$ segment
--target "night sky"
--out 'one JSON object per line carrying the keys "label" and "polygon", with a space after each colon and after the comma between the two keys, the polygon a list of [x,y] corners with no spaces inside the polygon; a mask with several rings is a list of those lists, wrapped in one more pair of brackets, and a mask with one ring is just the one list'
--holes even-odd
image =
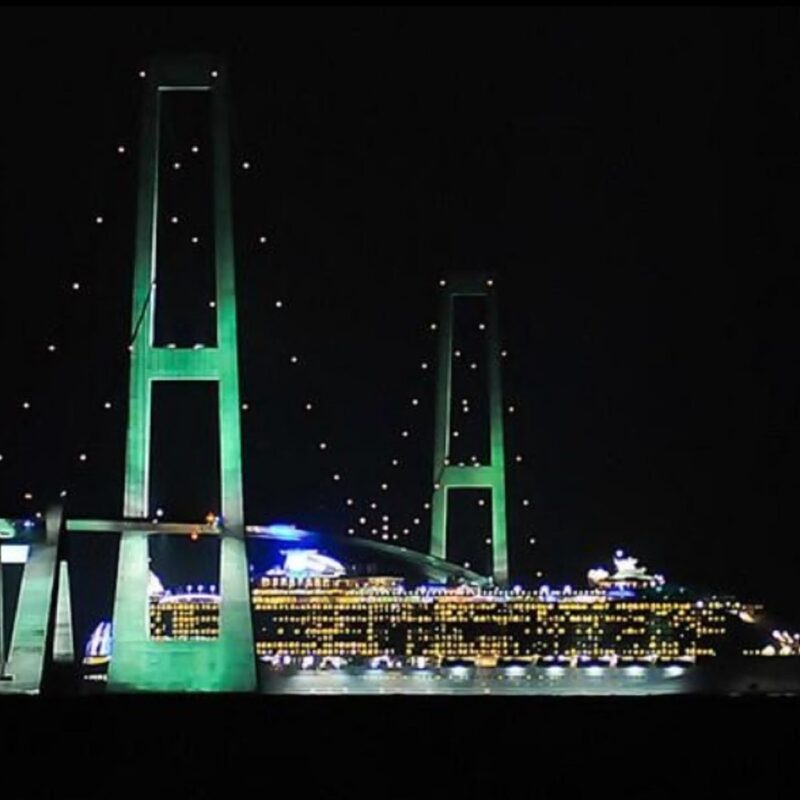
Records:
{"label": "night sky", "polygon": [[[586,572],[622,547],[671,580],[764,601],[777,616],[800,620],[796,591],[798,508],[795,498],[798,408],[796,295],[800,94],[798,10],[697,10],[266,10],[246,9],[96,10],[15,12],[4,19],[2,152],[3,374],[0,398],[0,515],[20,516],[42,510],[66,488],[68,516],[121,515],[141,70],[152,52],[210,51],[227,57],[232,79],[233,194],[240,332],[246,514],[249,523],[292,522],[324,531],[367,535],[386,513],[399,543],[425,550],[428,544],[431,473],[438,280],[452,270],[482,270],[496,280],[503,342],[507,443],[511,572],[520,581],[583,584]],[[216,504],[213,407],[203,387],[181,387],[156,407],[158,500],[167,517],[201,519]],[[200,196],[179,182],[200,171],[205,145],[194,159],[188,147],[204,135],[176,117],[165,133],[165,174],[176,182],[164,211],[164,252],[183,269],[172,284],[192,314],[162,331],[166,341],[201,342],[214,316],[202,294],[209,233]],[[473,497],[465,526],[479,564],[484,526]],[[107,547],[94,564],[98,582],[111,580]]]}

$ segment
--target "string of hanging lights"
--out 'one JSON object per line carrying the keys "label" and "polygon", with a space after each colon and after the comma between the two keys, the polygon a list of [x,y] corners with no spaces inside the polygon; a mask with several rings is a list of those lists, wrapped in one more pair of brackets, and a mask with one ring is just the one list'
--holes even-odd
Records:
{"label": "string of hanging lights", "polygon": [[[432,391],[432,361],[429,354],[421,360],[419,377],[428,381],[412,388],[403,401],[405,422],[397,427],[398,440],[389,459],[384,459],[370,498],[360,498],[348,481],[348,471],[342,457],[331,444],[331,432],[309,429],[315,438],[320,473],[328,478],[323,486],[336,492],[338,498],[334,507],[346,513],[346,534],[368,536],[394,542],[409,539],[417,531],[424,531],[432,507],[427,497],[428,481],[417,480],[419,497],[408,497],[410,480],[404,471],[408,462],[399,448],[428,448],[430,444],[416,439],[417,427],[407,415],[432,414],[432,405],[422,399]],[[91,427],[81,433],[70,431],[74,444],[68,447],[72,459],[70,473],[62,477],[58,487],[45,487],[35,493],[31,484],[21,494],[26,508],[40,514],[31,504],[46,504],[54,495],[64,500],[80,480],[82,472],[91,467],[94,448],[107,431],[109,415],[90,415]],[[127,395],[128,371],[103,370],[103,388],[88,402],[105,413],[124,408]],[[41,346],[53,359],[66,358],[70,350],[67,340],[69,327],[56,324],[53,328],[64,332],[59,336],[48,330]],[[168,214],[169,225],[186,230],[186,243],[196,247],[204,240],[203,234],[186,214],[177,209]],[[63,289],[76,303],[83,303],[80,313],[88,314],[87,276],[74,277]],[[27,414],[45,413],[52,391],[20,398],[17,407]],[[192,144],[170,162],[174,173],[187,174],[193,169],[191,157],[186,157],[186,151],[195,156],[201,152],[199,144]],[[89,212],[87,219],[92,221],[99,232],[116,220],[113,205]],[[453,351],[453,360],[473,372],[479,372],[479,359],[460,346]],[[318,411],[324,404],[319,398],[304,396],[297,401],[310,420],[319,419]],[[300,352],[290,352],[287,366],[297,375],[308,367]],[[121,143],[114,148],[126,169],[132,167],[128,144]],[[461,397],[455,409],[464,417],[468,416],[476,403],[469,397]],[[241,403],[242,413],[267,413],[267,408],[248,399]],[[291,312],[291,305],[284,296],[272,300],[276,313]],[[0,441],[0,463],[9,473],[15,469]],[[252,158],[239,161],[239,169],[248,173],[256,172]],[[129,354],[141,322],[141,314],[131,339],[121,346]],[[509,403],[505,408],[507,417],[518,414],[517,403]],[[262,233],[255,238],[260,247],[267,246],[268,237]],[[513,464],[522,464],[522,453],[513,453]],[[169,512],[159,505],[155,517],[159,519]],[[471,454],[469,464],[480,466],[479,456]],[[438,330],[438,323],[432,322],[426,326],[434,335]],[[521,508],[532,509],[530,498],[523,498]],[[208,299],[209,311],[216,311],[216,300]],[[476,324],[479,332],[486,332],[486,324],[482,321]],[[451,432],[454,439],[462,438],[460,428]],[[152,302],[155,281],[145,303]],[[503,348],[500,356],[505,359],[509,353]],[[537,539],[531,535],[528,540],[532,546]],[[60,308],[65,311],[70,306],[65,302]],[[203,343],[195,343],[192,347],[201,348]],[[483,506],[486,502],[479,498],[478,505]]]}

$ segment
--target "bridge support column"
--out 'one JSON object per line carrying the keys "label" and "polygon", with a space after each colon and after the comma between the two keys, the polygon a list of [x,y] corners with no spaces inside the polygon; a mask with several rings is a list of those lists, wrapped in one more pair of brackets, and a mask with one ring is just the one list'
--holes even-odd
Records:
{"label": "bridge support column", "polygon": [[[154,381],[212,381],[217,384],[220,428],[222,530],[220,534],[220,632],[217,640],[191,642],[151,641],[149,630],[148,582],[149,572],[147,532],[121,532],[109,683],[111,691],[253,691],[256,683],[247,558],[244,545],[244,520],[241,463],[240,412],[234,258],[231,209],[227,67],[207,57],[155,58],[147,70],[141,139],[140,174],[133,296],[131,364],[124,517],[146,519],[150,516],[149,503],[152,385]],[[217,345],[198,350],[158,348],[154,343],[158,185],[160,102],[163,91],[210,91],[213,117],[213,193],[217,326]]]}
{"label": "bridge support column", "polygon": [[[470,488],[487,488],[491,490],[492,516],[492,575],[497,585],[506,585],[509,577],[507,547],[505,460],[500,352],[496,293],[485,277],[470,275],[455,275],[448,279],[442,291],[439,321],[439,336],[435,418],[431,554],[439,558],[447,559],[447,525],[449,494],[452,490]],[[464,296],[485,296],[488,304],[486,348],[490,425],[490,464],[478,467],[460,467],[450,464],[453,338],[454,320],[454,299]]]}

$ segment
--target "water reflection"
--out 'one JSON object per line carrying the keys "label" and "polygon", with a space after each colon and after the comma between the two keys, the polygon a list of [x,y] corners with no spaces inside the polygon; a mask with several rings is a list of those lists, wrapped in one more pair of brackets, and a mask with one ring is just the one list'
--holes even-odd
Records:
{"label": "water reflection", "polygon": [[264,669],[261,676],[262,692],[272,694],[455,694],[628,695],[678,694],[692,691],[686,670],[679,667],[629,667],[618,670],[597,666],[578,668],[548,666],[543,668],[516,666],[498,669],[486,669],[462,666],[410,670],[354,669],[286,672]]}

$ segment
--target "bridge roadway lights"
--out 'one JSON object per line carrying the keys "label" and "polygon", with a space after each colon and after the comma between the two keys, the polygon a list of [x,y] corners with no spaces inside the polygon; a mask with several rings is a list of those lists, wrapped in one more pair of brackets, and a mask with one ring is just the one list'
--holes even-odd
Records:
{"label": "bridge roadway lights", "polygon": [[[231,206],[227,66],[218,59],[203,56],[156,57],[146,70],[140,143],[139,186],[133,288],[130,387],[123,517],[145,520],[150,518],[149,505],[152,387],[153,381],[214,381],[218,386],[221,480],[221,515],[227,524],[220,534],[220,632],[217,640],[192,642],[151,641],[149,631],[147,586],[149,575],[147,525],[121,532],[113,623],[114,644],[108,681],[109,691],[250,691],[256,689],[256,670],[244,535],[236,304]],[[154,339],[157,270],[159,133],[163,93],[175,91],[209,91],[212,109],[213,188],[217,345],[196,350],[155,347]]]}
{"label": "bridge roadway lights", "polygon": [[[439,335],[435,417],[432,512],[431,555],[447,559],[447,524],[449,493],[453,489],[486,488],[491,490],[492,512],[492,575],[497,585],[504,586],[508,583],[505,464],[500,350],[496,293],[486,276],[475,274],[455,274],[448,277],[442,289],[438,329]],[[486,297],[488,309],[486,344],[490,425],[490,464],[478,467],[458,467],[450,464],[453,344],[454,314],[454,299],[466,296]]]}

